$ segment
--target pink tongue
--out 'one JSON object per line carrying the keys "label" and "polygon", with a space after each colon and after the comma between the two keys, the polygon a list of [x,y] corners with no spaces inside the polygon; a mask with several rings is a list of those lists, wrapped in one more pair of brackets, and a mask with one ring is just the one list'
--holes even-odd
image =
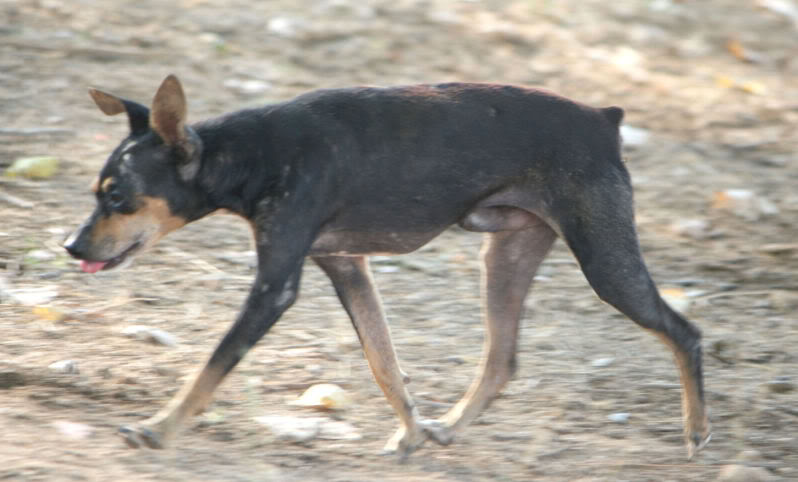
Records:
{"label": "pink tongue", "polygon": [[90,273],[95,273],[102,269],[107,263],[105,262],[98,262],[82,260],[81,263],[81,268],[83,272]]}

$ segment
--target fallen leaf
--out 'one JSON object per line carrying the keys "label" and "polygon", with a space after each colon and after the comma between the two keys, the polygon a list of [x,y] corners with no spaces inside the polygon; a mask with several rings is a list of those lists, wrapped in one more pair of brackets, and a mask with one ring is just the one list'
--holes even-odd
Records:
{"label": "fallen leaf", "polygon": [[57,322],[62,321],[66,318],[66,314],[54,308],[45,306],[35,306],[33,309],[33,314],[42,319],[52,322]]}
{"label": "fallen leaf", "polygon": [[332,410],[341,410],[351,405],[351,398],[347,392],[337,385],[331,384],[316,384],[308,388],[298,400],[289,403],[292,405]]}
{"label": "fallen leaf", "polygon": [[37,157],[33,157],[19,158],[12,163],[5,172],[5,176],[12,177],[20,176],[34,179],[45,179],[53,176],[58,168],[58,159],[51,156],[41,156]]}

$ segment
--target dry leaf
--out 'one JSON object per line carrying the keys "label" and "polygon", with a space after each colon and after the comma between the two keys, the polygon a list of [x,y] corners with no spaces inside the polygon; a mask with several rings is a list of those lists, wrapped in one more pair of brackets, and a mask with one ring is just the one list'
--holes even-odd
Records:
{"label": "dry leaf", "polygon": [[347,392],[339,386],[332,384],[317,384],[308,388],[298,400],[289,403],[292,405],[332,410],[341,410],[351,405],[351,398]]}

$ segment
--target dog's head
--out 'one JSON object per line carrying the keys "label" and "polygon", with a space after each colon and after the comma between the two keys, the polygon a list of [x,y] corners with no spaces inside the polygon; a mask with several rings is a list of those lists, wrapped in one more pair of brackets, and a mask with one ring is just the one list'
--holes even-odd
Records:
{"label": "dog's head", "polygon": [[162,82],[153,100],[151,110],[144,106],[95,89],[88,92],[105,115],[114,115],[125,112],[129,119],[130,133],[112,153],[91,187],[97,202],[94,212],[64,243],[65,249],[74,257],[81,260],[81,270],[92,273],[116,267],[131,259],[137,253],[153,245],[163,236],[196,218],[203,199],[194,182],[201,164],[202,143],[199,137],[186,123],[186,103],[182,88],[177,78],[171,75]]}

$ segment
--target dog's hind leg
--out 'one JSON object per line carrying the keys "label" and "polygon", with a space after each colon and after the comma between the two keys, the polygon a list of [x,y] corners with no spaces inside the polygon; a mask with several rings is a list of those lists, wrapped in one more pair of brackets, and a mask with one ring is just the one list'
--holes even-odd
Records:
{"label": "dog's hind leg", "polygon": [[513,224],[521,218],[525,218],[525,229],[501,231],[486,234],[481,255],[483,263],[482,278],[483,299],[485,304],[484,316],[486,331],[483,358],[480,364],[479,373],[464,397],[440,420],[440,426],[427,429],[433,439],[442,444],[450,443],[456,431],[470,423],[491,401],[511,378],[515,370],[517,337],[525,299],[539,265],[548,253],[556,238],[555,232],[540,219],[526,212],[503,208],[503,220]]}
{"label": "dog's hind leg", "polygon": [[622,167],[574,184],[574,194],[551,206],[551,217],[577,259],[587,279],[600,298],[623,313],[639,325],[657,335],[673,352],[679,369],[683,391],[682,404],[685,423],[685,436],[690,459],[710,438],[710,428],[705,406],[702,367],[701,333],[699,329],[673,310],[663,301],[648,272],[641,255],[634,225],[632,191],[626,171]]}
{"label": "dog's hind leg", "polygon": [[378,384],[401,420],[401,427],[385,446],[385,452],[398,453],[403,459],[422,444],[426,438],[418,412],[405,386],[404,375],[400,369],[398,360],[391,339],[389,329],[377,290],[368,267],[367,257],[348,257],[330,256],[313,258],[329,277],[344,307],[348,313],[362,345],[366,358]]}

